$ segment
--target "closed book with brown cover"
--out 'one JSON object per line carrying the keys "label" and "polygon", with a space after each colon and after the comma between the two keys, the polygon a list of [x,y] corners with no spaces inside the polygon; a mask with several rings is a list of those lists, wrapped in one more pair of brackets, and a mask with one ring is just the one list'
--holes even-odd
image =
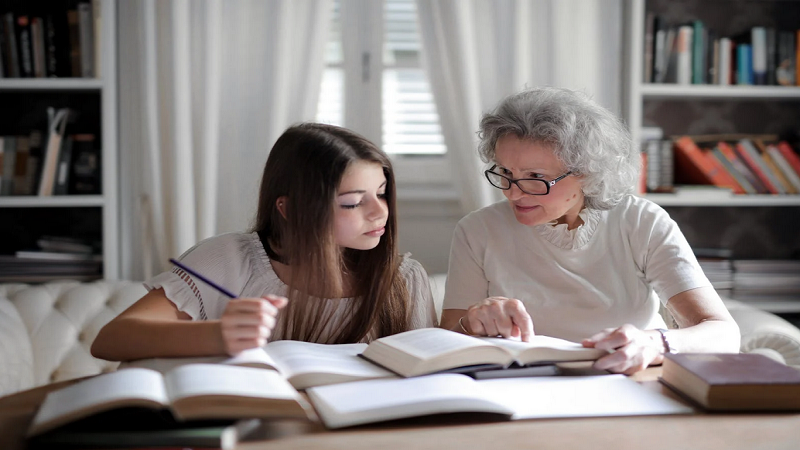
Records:
{"label": "closed book with brown cover", "polygon": [[680,354],[666,354],[662,368],[662,382],[710,410],[800,410],[800,371],[758,354],[686,353]]}

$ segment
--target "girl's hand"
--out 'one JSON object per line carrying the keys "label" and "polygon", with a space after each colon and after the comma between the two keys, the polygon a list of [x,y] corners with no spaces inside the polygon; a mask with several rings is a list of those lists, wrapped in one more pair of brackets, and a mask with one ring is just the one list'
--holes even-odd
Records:
{"label": "girl's hand", "polygon": [[506,338],[519,338],[526,343],[534,333],[532,320],[521,301],[516,299],[511,299],[503,297],[490,297],[468,308],[466,316],[462,319],[461,324],[469,334],[485,336],[496,336],[500,335]]}
{"label": "girl's hand", "polygon": [[229,301],[221,318],[221,330],[224,348],[229,355],[234,355],[244,350],[265,345],[276,324],[278,312],[287,304],[287,298],[273,295],[268,295],[263,298],[237,298]]}
{"label": "girl's hand", "polygon": [[652,363],[659,363],[663,358],[663,343],[657,331],[643,331],[630,324],[626,324],[618,328],[608,328],[581,342],[583,346],[603,349],[614,352],[597,360],[594,364],[594,368],[629,375],[642,370]]}

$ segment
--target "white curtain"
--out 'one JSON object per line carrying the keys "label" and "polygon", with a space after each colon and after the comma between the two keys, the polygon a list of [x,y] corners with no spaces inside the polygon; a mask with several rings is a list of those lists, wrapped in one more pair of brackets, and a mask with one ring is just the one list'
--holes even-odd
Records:
{"label": "white curtain", "polygon": [[499,197],[483,179],[484,166],[477,154],[477,130],[481,115],[492,109],[501,98],[524,88],[549,85],[582,90],[593,96],[596,101],[619,114],[621,104],[622,62],[622,0],[416,0],[426,64],[455,177],[460,180],[461,203],[465,213],[489,204]]}
{"label": "white curtain", "polygon": [[251,226],[255,213],[260,178],[270,147],[288,125],[314,118],[323,66],[323,49],[328,36],[332,0],[130,0],[119,3],[119,37],[121,220],[121,277],[140,280],[168,267],[167,258],[177,256],[200,240],[225,231],[242,231]]}

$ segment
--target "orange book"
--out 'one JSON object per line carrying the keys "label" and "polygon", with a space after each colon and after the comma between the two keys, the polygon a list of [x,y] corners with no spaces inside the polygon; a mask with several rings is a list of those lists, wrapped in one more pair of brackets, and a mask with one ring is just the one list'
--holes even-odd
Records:
{"label": "orange book", "polygon": [[786,141],[782,141],[777,144],[778,150],[794,170],[800,177],[800,156],[797,155]]}
{"label": "orange book", "polygon": [[749,168],[737,155],[734,149],[727,142],[719,141],[718,147],[722,153],[730,162],[736,170],[746,178],[759,194],[769,193],[768,189],[761,182]]}
{"label": "orange book", "polygon": [[675,156],[675,166],[676,182],[688,184],[700,184],[713,185],[730,189],[737,194],[744,194],[745,191],[719,161],[709,155],[707,151],[703,150],[688,136],[684,136],[674,142]]}
{"label": "orange book", "polygon": [[778,165],[773,159],[768,151],[762,151],[761,156],[763,157],[764,161],[767,166],[773,173],[786,192],[791,194],[795,194],[798,192],[791,183],[786,177],[783,172]]}
{"label": "orange book", "polygon": [[775,185],[765,171],[766,167],[758,152],[752,144],[749,141],[744,140],[737,142],[735,147],[737,154],[770,193],[775,194],[782,193]]}

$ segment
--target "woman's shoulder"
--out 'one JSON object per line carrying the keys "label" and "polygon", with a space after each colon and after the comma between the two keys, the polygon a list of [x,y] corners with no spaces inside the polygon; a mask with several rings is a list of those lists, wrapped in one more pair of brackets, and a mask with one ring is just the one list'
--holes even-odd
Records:
{"label": "woman's shoulder", "polygon": [[644,218],[658,219],[664,217],[668,217],[667,213],[661,206],[654,202],[641,196],[632,194],[627,194],[622,199],[610,212],[610,215],[624,218],[629,221],[632,220],[639,221]]}
{"label": "woman's shoulder", "polygon": [[202,240],[181,255],[181,259],[191,254],[201,253],[206,254],[217,254],[222,253],[228,255],[239,253],[247,253],[255,247],[259,241],[256,233],[232,232],[213,236]]}
{"label": "woman's shoulder", "polygon": [[458,226],[462,228],[481,227],[490,224],[496,224],[510,219],[515,221],[512,211],[509,206],[508,201],[502,200],[469,213],[459,220]]}
{"label": "woman's shoulder", "polygon": [[416,277],[421,275],[427,277],[427,273],[421,263],[415,259],[411,258],[411,253],[406,253],[401,256],[401,262],[399,268],[402,275],[407,278],[412,277]]}

